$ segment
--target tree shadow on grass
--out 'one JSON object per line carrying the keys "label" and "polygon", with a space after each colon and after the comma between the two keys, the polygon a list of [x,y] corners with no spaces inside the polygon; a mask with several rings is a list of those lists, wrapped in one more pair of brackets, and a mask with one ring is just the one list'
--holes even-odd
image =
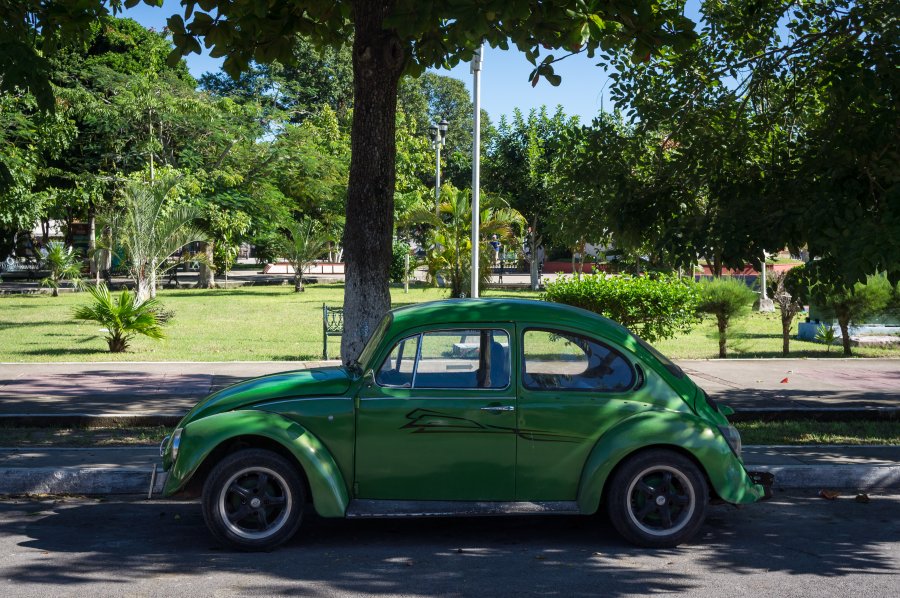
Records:
{"label": "tree shadow on grass", "polygon": [[4,535],[15,537],[19,547],[15,560],[6,562],[4,577],[17,587],[46,588],[54,584],[89,591],[88,583],[117,587],[120,592],[141,591],[137,583],[148,582],[158,591],[164,583],[201,583],[211,592],[240,580],[244,587],[264,588],[268,595],[375,594],[519,596],[524,593],[581,596],[649,595],[661,592],[684,593],[731,583],[722,577],[752,574],[810,575],[820,578],[897,575],[897,564],[886,546],[895,541],[900,527],[890,511],[897,505],[877,496],[869,505],[804,497],[749,506],[742,510],[716,506],[695,542],[675,549],[649,551],[626,545],[600,517],[533,517],[351,521],[319,519],[308,513],[298,536],[275,552],[249,555],[219,548],[209,537],[196,503],[67,501],[62,503],[30,502],[0,504]]}
{"label": "tree shadow on grass", "polygon": [[[50,356],[55,357],[64,356],[107,355],[111,355],[107,349],[95,348],[42,348],[36,349],[22,350],[18,352],[25,355],[40,356]],[[87,339],[91,341],[96,339]]]}
{"label": "tree shadow on grass", "polygon": [[73,320],[42,320],[40,321],[27,321],[23,322],[7,321],[0,321],[0,330],[16,328],[29,328],[39,326],[74,326],[82,324]]}

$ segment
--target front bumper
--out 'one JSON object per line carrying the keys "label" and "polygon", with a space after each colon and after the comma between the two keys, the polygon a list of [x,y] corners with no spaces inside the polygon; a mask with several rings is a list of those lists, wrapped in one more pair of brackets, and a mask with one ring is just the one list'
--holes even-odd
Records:
{"label": "front bumper", "polygon": [[771,472],[748,471],[747,474],[755,485],[761,486],[764,490],[763,497],[759,500],[768,500],[773,497],[772,488],[774,484],[775,476]]}

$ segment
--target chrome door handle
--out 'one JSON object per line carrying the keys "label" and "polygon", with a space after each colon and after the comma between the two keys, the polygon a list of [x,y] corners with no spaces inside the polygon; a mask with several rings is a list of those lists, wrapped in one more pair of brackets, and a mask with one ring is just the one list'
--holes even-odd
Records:
{"label": "chrome door handle", "polygon": [[507,412],[514,411],[515,407],[511,405],[503,405],[501,406],[487,406],[479,408],[483,411],[498,412]]}

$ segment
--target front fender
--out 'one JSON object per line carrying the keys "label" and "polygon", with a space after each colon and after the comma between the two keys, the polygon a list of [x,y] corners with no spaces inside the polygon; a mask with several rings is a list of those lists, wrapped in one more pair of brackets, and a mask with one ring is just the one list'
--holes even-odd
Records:
{"label": "front fender", "polygon": [[764,487],[752,483],[743,466],[720,433],[690,414],[667,411],[651,411],[640,413],[624,420],[599,438],[585,463],[580,480],[577,501],[581,513],[592,513],[597,510],[608,477],[617,464],[636,451],[653,446],[667,446],[680,448],[694,456],[704,469],[715,492],[725,501],[733,504],[752,503],[764,497]]}
{"label": "front fender", "polygon": [[235,437],[250,435],[264,437],[278,443],[290,452],[302,468],[307,478],[316,512],[323,517],[343,517],[349,500],[347,485],[332,455],[317,438],[297,422],[277,414],[255,410],[238,410],[217,414],[194,421],[186,425],[183,430],[177,459],[171,466],[164,490],[164,495],[170,496],[184,487],[215,448]]}

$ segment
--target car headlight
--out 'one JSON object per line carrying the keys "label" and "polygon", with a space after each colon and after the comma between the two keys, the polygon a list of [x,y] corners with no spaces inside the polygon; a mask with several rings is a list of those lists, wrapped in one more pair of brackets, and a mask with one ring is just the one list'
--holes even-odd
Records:
{"label": "car headlight", "polygon": [[180,443],[180,439],[184,428],[178,428],[174,430],[172,436],[171,445],[171,454],[173,463],[177,460],[177,456]]}
{"label": "car headlight", "polygon": [[742,443],[740,434],[734,426],[729,425],[727,426],[719,426],[718,428],[728,443],[732,450],[739,459],[741,458],[742,448]]}

